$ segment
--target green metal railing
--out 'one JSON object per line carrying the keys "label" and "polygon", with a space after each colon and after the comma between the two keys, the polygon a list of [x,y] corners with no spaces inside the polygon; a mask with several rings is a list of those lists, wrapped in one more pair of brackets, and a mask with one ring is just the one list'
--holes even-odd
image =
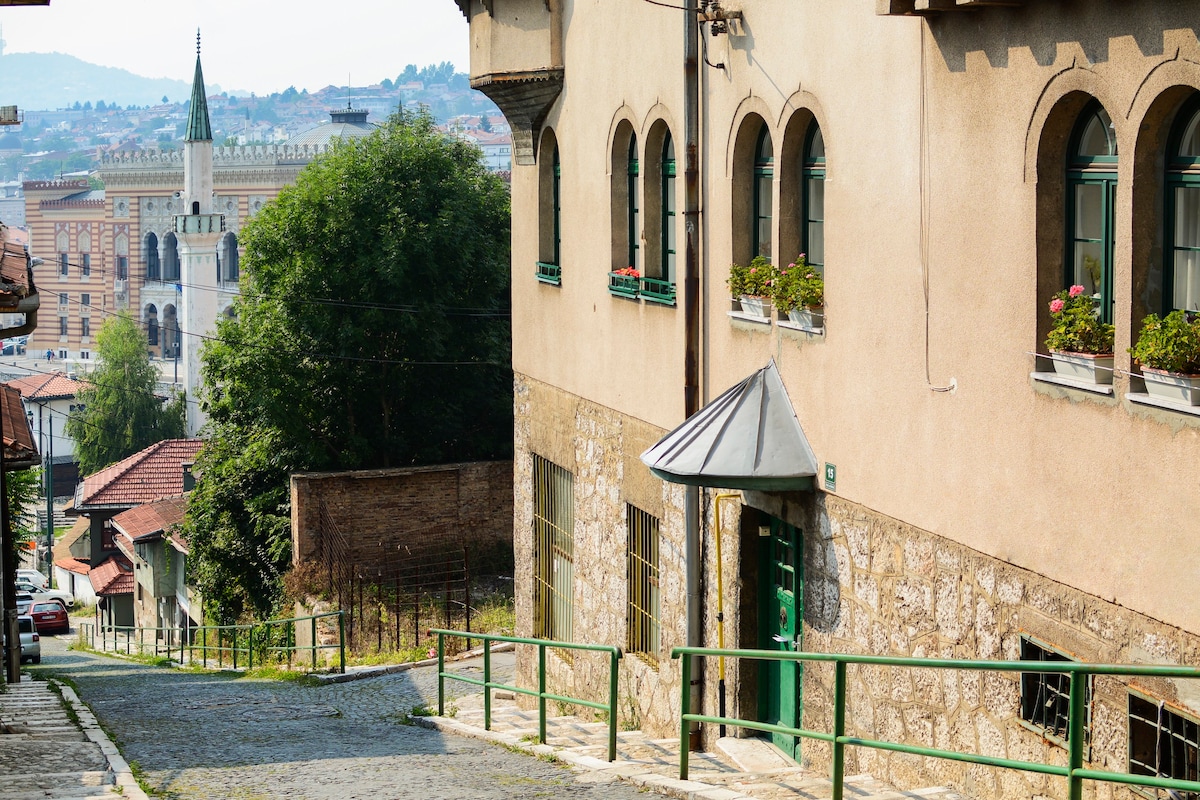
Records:
{"label": "green metal railing", "polygon": [[[546,741],[546,701],[551,700],[578,705],[607,712],[608,732],[607,761],[615,761],[616,749],[618,682],[618,662],[623,656],[621,648],[610,645],[585,644],[437,629],[431,629],[429,633],[438,635],[438,715],[443,717],[445,710],[444,680],[448,678],[483,688],[485,730],[491,730],[491,689],[502,689],[538,698],[539,712],[538,741],[543,745]],[[607,703],[603,703],[546,692],[546,648],[565,649],[607,653],[609,657],[609,695]],[[538,687],[536,691],[517,686],[493,682],[491,678],[491,642],[505,642],[536,646],[538,650]],[[483,640],[483,680],[445,672],[445,637]]]}
{"label": "green metal railing", "polygon": [[642,277],[640,285],[640,294],[643,299],[652,302],[668,305],[676,305],[676,287],[673,281],[656,278]]}
{"label": "green metal railing", "polygon": [[[101,625],[83,623],[78,626],[78,640],[92,649],[142,655],[173,657],[181,663],[198,661],[207,668],[210,658],[223,668],[227,660],[233,669],[243,667],[248,669],[268,663],[299,663],[298,653],[310,656],[312,669],[317,670],[319,651],[337,649],[339,672],[345,673],[345,639],[344,612],[336,611],[304,617],[265,621],[255,624],[163,628]],[[317,629],[319,620],[337,617],[338,643],[318,644]],[[296,628],[299,623],[309,623],[311,644],[301,645],[296,644]],[[96,648],[97,636],[101,646]]]}
{"label": "green metal railing", "polygon": [[[682,658],[682,708],[687,709],[693,658],[685,656],[740,658],[762,660],[834,663],[834,691],[833,732],[823,732],[753,721],[699,714],[683,713],[680,725],[680,778],[687,780],[689,724],[693,722],[726,725],[829,742],[832,746],[831,780],[833,787],[832,800],[843,800],[845,746],[850,745],[1064,777],[1068,779],[1069,800],[1082,800],[1082,781],[1087,780],[1196,792],[1200,791],[1200,782],[1084,768],[1086,704],[1088,676],[1099,675],[1129,677],[1200,678],[1200,668],[1162,665],[1121,665],[1074,662],[960,660],[685,647],[676,647],[671,650],[672,658]],[[988,756],[845,735],[847,685],[846,668],[848,664],[921,668],[1060,674],[1069,674],[1068,765],[1062,766]]]}
{"label": "green metal railing", "polygon": [[560,265],[544,262],[536,262],[536,277],[538,281],[554,285],[561,285],[561,269]]}
{"label": "green metal railing", "polygon": [[630,298],[637,298],[639,291],[639,278],[635,275],[626,275],[615,272],[608,272],[608,289],[610,294],[621,297]]}

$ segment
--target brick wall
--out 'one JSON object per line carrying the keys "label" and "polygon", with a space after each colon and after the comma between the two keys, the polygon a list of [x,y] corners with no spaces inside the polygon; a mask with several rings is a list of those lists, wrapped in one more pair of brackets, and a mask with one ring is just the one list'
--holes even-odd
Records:
{"label": "brick wall", "polygon": [[415,544],[424,544],[436,538],[465,543],[470,550],[473,572],[495,568],[511,568],[512,554],[513,484],[512,462],[506,461],[332,473],[296,473],[291,480],[293,566],[319,559],[320,502],[347,541],[346,560],[352,564],[368,564],[378,559],[380,553]]}

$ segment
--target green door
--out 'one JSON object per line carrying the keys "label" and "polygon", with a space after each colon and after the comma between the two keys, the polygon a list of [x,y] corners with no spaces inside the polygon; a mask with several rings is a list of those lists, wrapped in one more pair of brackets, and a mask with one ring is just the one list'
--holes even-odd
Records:
{"label": "green door", "polygon": [[[793,651],[801,649],[803,580],[800,533],[798,528],[771,517],[768,535],[760,535],[761,570],[759,632],[759,647],[764,650]],[[801,718],[801,686],[802,668],[800,662],[762,661],[760,673],[760,719],[765,722],[798,728]],[[798,737],[776,733],[771,735],[771,742],[788,756],[799,760]]]}

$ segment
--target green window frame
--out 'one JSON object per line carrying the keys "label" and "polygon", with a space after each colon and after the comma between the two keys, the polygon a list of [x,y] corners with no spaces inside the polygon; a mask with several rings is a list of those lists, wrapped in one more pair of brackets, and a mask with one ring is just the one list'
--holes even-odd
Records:
{"label": "green window frame", "polygon": [[1163,315],[1178,309],[1194,312],[1200,311],[1200,92],[1181,108],[1169,138],[1165,180],[1164,225]]}
{"label": "green window frame", "polygon": [[628,593],[627,616],[627,648],[629,652],[654,660],[658,659],[661,646],[661,595],[659,563],[660,537],[658,518],[631,505],[626,505],[627,536],[627,571]]}
{"label": "green window frame", "polygon": [[802,248],[807,257],[807,264],[823,275],[824,265],[824,208],[826,165],[823,135],[818,125],[814,121],[807,135],[801,174],[804,217],[802,235]]}
{"label": "green window frame", "polygon": [[552,166],[552,205],[553,228],[553,250],[554,264],[561,267],[561,176],[562,172],[558,146],[556,144],[553,151]]}
{"label": "green window frame", "polygon": [[767,126],[763,124],[756,142],[752,194],[752,256],[762,256],[772,262],[773,187],[774,169],[773,142]]}
{"label": "green window frame", "polygon": [[676,277],[677,236],[676,229],[676,164],[675,151],[671,134],[667,132],[664,136],[661,163],[661,229],[660,233],[661,251],[661,279],[674,284]]}
{"label": "green window frame", "polygon": [[573,476],[571,472],[539,456],[533,455],[533,507],[534,637],[559,641],[573,641]]}
{"label": "green window frame", "polygon": [[628,251],[628,266],[641,271],[640,258],[640,207],[638,201],[639,162],[636,136],[631,135],[628,151],[627,163]]}
{"label": "green window frame", "polygon": [[1067,224],[1064,278],[1066,285],[1081,285],[1095,299],[1102,321],[1112,323],[1114,315],[1113,281],[1114,217],[1118,157],[1117,145],[1110,118],[1098,101],[1092,101],[1082,112],[1071,135],[1066,178]]}

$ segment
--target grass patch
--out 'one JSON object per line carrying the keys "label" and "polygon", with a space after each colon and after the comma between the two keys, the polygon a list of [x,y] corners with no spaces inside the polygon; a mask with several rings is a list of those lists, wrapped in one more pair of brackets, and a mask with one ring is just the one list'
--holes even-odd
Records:
{"label": "grass patch", "polygon": [[270,680],[293,683],[304,686],[318,686],[322,685],[321,681],[310,673],[306,672],[285,669],[277,666],[264,666],[244,671],[239,677],[255,679]]}

